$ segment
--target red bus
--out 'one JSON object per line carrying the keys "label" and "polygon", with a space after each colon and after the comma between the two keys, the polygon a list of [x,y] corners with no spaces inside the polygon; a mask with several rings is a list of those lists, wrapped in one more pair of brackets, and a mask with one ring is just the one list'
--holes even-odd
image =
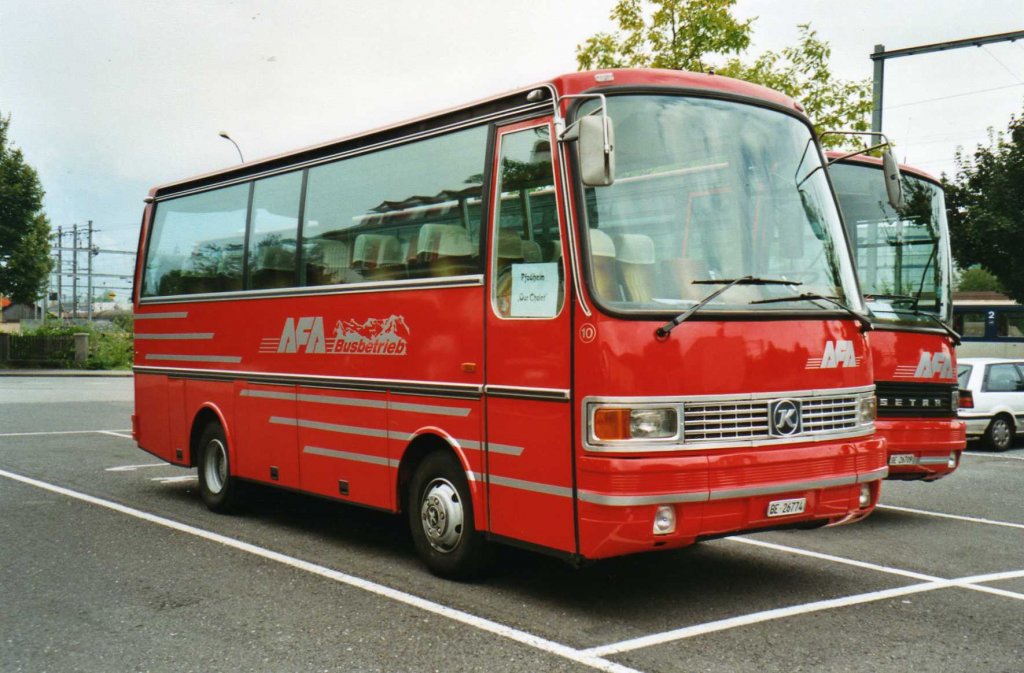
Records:
{"label": "red bus", "polygon": [[936,179],[917,169],[901,167],[904,202],[897,210],[887,202],[880,160],[863,156],[841,158],[840,153],[829,152],[829,158],[840,159],[829,167],[854,252],[861,286],[874,326],[869,336],[878,400],[877,433],[887,440],[889,479],[933,481],[955,471],[966,444],[965,424],[957,419],[958,393],[955,347],[960,339],[952,329],[952,276],[949,234],[942,188]]}
{"label": "red bus", "polygon": [[578,561],[687,545],[697,540],[762,529],[812,527],[862,518],[872,510],[887,471],[884,442],[874,437],[875,400],[861,295],[821,152],[801,107],[779,93],[723,77],[670,71],[616,70],[572,74],[436,115],[155,188],[146,205],[136,279],[135,436],[141,448],[174,464],[198,467],[202,499],[214,510],[230,510],[244,481],[273,485],[407,515],[417,550],[433,573],[456,578],[478,572],[491,540],[520,545]]}

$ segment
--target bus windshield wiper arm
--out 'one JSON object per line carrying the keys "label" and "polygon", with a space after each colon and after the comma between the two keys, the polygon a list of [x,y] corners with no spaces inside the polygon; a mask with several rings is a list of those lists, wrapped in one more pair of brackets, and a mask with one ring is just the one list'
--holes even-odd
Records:
{"label": "bus windshield wiper arm", "polygon": [[853,317],[861,324],[863,333],[872,329],[872,325],[869,319],[865,316],[857,312],[834,298],[815,293],[802,293],[798,295],[761,300],[750,302],[754,304],[778,303],[790,301],[810,301],[819,300],[827,302],[839,308]]}
{"label": "bus windshield wiper arm", "polygon": [[914,308],[907,309],[894,307],[892,310],[898,313],[910,313],[917,316],[928,318],[937,324],[951,339],[955,347],[962,343],[961,335],[951,328],[937,316],[929,312]]}
{"label": "bus windshield wiper arm", "polygon": [[673,329],[686,320],[710,302],[732,287],[738,285],[800,285],[802,282],[779,279],[760,278],[752,276],[745,276],[740,278],[730,279],[715,279],[693,280],[692,284],[708,285],[713,284],[722,284],[725,285],[705,297],[692,307],[656,330],[656,336],[663,339],[669,335]]}

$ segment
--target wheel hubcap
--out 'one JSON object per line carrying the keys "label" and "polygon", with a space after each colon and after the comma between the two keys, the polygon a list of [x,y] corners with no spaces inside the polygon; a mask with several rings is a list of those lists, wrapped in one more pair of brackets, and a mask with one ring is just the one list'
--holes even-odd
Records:
{"label": "wheel hubcap", "polygon": [[1008,424],[1002,420],[994,422],[992,435],[994,440],[997,445],[1002,446],[1006,445],[1008,442],[1010,433]]}
{"label": "wheel hubcap", "polygon": [[220,440],[212,439],[205,448],[204,475],[208,489],[213,493],[220,493],[228,479],[228,461],[226,448]]}
{"label": "wheel hubcap", "polygon": [[458,544],[462,536],[464,521],[464,511],[458,492],[450,482],[444,479],[434,479],[425,490],[421,506],[422,527],[428,541],[435,550],[444,553],[451,552]]}

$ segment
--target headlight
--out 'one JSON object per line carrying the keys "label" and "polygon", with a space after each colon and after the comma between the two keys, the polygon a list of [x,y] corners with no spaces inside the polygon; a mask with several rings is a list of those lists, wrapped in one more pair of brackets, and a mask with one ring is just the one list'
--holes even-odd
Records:
{"label": "headlight", "polygon": [[877,415],[877,398],[873,396],[862,398],[860,405],[860,423],[864,425],[875,422]]}
{"label": "headlight", "polygon": [[593,417],[593,432],[595,439],[604,441],[615,440],[646,439],[665,439],[675,437],[678,432],[678,414],[674,408],[642,408],[638,409],[605,407],[597,409]]}

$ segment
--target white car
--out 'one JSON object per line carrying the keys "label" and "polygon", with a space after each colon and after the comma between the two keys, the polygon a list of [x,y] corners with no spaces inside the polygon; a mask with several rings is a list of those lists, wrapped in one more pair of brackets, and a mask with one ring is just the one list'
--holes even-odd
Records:
{"label": "white car", "polygon": [[982,438],[988,446],[998,451],[1004,451],[1012,447],[1016,436],[1024,432],[1024,360],[993,358],[958,358],[958,380],[961,391],[958,417],[966,422],[967,440]]}

